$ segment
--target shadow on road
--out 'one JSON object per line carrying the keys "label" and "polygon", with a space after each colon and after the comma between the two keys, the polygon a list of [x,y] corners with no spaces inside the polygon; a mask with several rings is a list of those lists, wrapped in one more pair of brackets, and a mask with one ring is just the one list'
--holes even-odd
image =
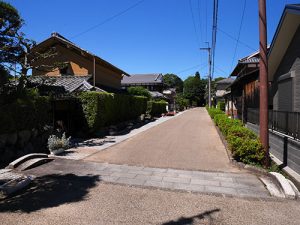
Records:
{"label": "shadow on road", "polygon": [[214,209],[212,210],[206,211],[200,214],[190,217],[182,217],[175,221],[172,221],[174,220],[161,224],[164,225],[189,225],[194,223],[196,219],[197,220],[209,219],[209,224],[213,222],[213,217],[212,219],[211,214],[215,213],[220,211],[220,209]]}
{"label": "shadow on road", "polygon": [[58,206],[62,204],[76,202],[84,200],[90,189],[96,186],[97,182],[100,181],[99,176],[79,176],[72,174],[59,175],[55,174],[48,175],[36,178],[30,186],[30,187],[25,190],[21,191],[10,197],[0,201],[0,212],[10,212],[21,211],[29,213],[40,209]]}

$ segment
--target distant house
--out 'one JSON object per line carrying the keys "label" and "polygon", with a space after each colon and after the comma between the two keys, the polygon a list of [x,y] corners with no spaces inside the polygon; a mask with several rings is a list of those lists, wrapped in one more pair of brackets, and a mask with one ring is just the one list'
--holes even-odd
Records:
{"label": "distant house", "polygon": [[[225,102],[225,113],[229,115],[233,112],[231,111],[236,109],[232,103],[231,105],[231,98],[228,97],[230,92],[226,89],[234,82],[234,79],[230,77],[217,81],[216,84],[216,90],[214,98],[215,98],[215,104],[218,104],[218,102]],[[234,107],[233,109],[230,108]]]}
{"label": "distant house", "polygon": [[[91,89],[94,85],[102,90],[113,92],[121,90],[121,81],[124,76],[128,76],[128,74],[110,63],[91,53],[77,46],[72,42],[57,33],[52,33],[51,37],[41,42],[32,49],[32,55],[36,58],[33,65],[39,69],[32,69],[32,76],[36,81],[39,80],[37,77],[49,78],[50,76],[54,80],[58,80],[53,83],[59,84],[64,83],[64,87],[68,86],[67,82],[71,81],[82,82],[79,86],[85,89]],[[55,52],[51,56],[46,58],[36,57],[37,55],[46,53],[51,51]]]}
{"label": "distant house", "polygon": [[231,92],[231,96],[235,106],[237,110],[237,114],[235,116],[243,121],[247,121],[247,111],[251,108],[259,108],[259,97],[258,93],[259,89],[259,83],[258,79],[259,75],[259,52],[255,52],[250,55],[240,59],[234,69],[230,75],[231,76],[236,78],[228,88]]}
{"label": "distant house", "polygon": [[284,10],[275,34],[273,39],[271,45],[268,57],[269,61],[269,79],[272,83],[271,90],[271,96],[274,110],[292,112],[300,112],[300,36],[300,4],[295,5],[287,5]]}
{"label": "distant house", "polygon": [[163,97],[162,90],[163,92],[163,75],[161,74],[133,74],[130,76],[124,76],[121,82],[121,85],[123,89],[127,89],[129,87],[140,86],[145,88],[148,89],[151,94],[153,98],[159,98]]}

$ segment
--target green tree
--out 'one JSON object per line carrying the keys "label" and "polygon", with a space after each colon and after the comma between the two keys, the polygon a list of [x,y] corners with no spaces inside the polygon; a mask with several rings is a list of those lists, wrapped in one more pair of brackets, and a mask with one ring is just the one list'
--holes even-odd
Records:
{"label": "green tree", "polygon": [[196,104],[197,106],[204,105],[205,103],[205,91],[207,82],[203,78],[201,81],[200,76],[200,74],[196,72],[195,76],[189,76],[184,82],[184,89],[183,94],[184,92],[184,97],[189,100],[190,104]]}
{"label": "green tree", "polygon": [[181,93],[183,90],[183,82],[180,77],[179,77],[175,74],[165,74],[163,77],[164,83],[164,87],[167,88],[176,88],[176,92]]}
{"label": "green tree", "polygon": [[148,98],[149,99],[151,98],[151,94],[150,93],[146,88],[138,86],[139,87],[129,87],[127,90],[127,92],[131,95],[140,96],[144,96]]}

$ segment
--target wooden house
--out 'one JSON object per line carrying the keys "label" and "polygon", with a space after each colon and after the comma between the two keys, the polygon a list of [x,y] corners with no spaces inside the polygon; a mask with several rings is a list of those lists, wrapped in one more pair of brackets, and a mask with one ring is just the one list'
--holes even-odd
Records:
{"label": "wooden house", "polygon": [[[124,76],[129,76],[127,73],[108,62],[97,56],[79,47],[69,40],[57,33],[52,33],[50,38],[43,41],[34,47],[31,51],[34,58],[33,63],[34,68],[32,71],[32,76],[35,77],[40,76],[45,78],[46,77],[57,78],[71,76],[73,80],[79,77],[90,77],[90,79],[77,79],[79,80],[88,81],[91,85],[102,89],[103,90],[113,92],[121,89],[121,81]],[[48,54],[48,57],[38,57],[42,54]],[[63,79],[67,81],[69,79]]]}
{"label": "wooden house", "polygon": [[237,111],[235,116],[240,119],[244,122],[247,121],[247,111],[252,108],[259,108],[259,79],[258,81],[259,75],[259,52],[256,52],[239,60],[236,66],[230,76],[237,77],[234,81],[229,87],[231,93],[231,97],[235,106]]}

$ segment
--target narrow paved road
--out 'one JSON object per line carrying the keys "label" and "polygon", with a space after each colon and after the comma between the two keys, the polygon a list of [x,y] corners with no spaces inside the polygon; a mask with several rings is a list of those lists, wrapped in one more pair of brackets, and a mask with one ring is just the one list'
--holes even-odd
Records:
{"label": "narrow paved road", "polygon": [[118,164],[123,164],[145,166],[149,167],[170,168],[196,170],[221,171],[226,172],[238,172],[230,163],[225,148],[215,128],[213,123],[209,117],[205,108],[195,108],[177,117],[148,130],[129,139],[119,144],[113,146],[105,150],[89,156],[84,160],[99,162],[106,162]]}

